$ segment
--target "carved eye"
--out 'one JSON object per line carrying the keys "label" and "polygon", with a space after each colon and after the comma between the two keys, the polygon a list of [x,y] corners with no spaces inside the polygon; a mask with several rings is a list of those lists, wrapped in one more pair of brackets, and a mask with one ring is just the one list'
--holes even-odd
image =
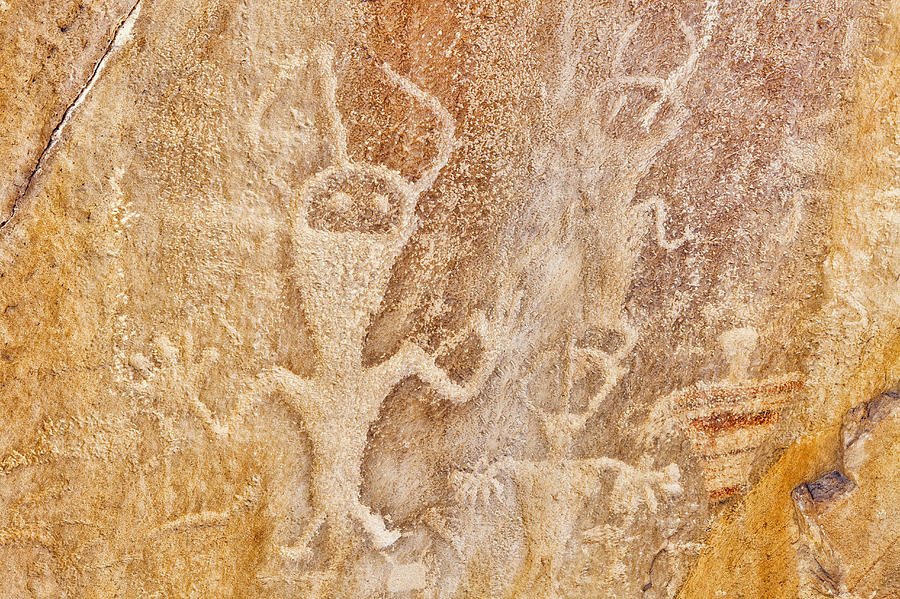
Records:
{"label": "carved eye", "polygon": [[337,191],[332,193],[329,199],[329,207],[333,212],[342,213],[352,210],[353,204],[353,198],[347,193],[343,191]]}
{"label": "carved eye", "polygon": [[381,193],[373,195],[372,204],[373,209],[379,212],[386,213],[390,210],[390,199],[388,195]]}
{"label": "carved eye", "polygon": [[307,217],[309,225],[315,229],[337,232],[357,231],[377,234],[388,232],[399,224],[402,207],[402,191],[397,183],[372,170],[360,168],[351,168],[333,171],[306,189]]}

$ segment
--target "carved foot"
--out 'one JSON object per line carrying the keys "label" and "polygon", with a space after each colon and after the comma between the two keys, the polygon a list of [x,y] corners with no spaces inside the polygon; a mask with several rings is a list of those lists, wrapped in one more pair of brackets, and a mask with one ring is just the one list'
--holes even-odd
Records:
{"label": "carved foot", "polygon": [[314,516],[295,545],[283,545],[277,547],[278,553],[284,558],[293,561],[307,559],[311,554],[309,543],[324,523],[325,519],[325,515],[323,511],[319,511]]}
{"label": "carved foot", "polygon": [[379,550],[389,547],[401,537],[401,532],[396,530],[388,530],[382,518],[372,513],[370,509],[360,504],[356,511],[356,517],[370,536],[374,547]]}

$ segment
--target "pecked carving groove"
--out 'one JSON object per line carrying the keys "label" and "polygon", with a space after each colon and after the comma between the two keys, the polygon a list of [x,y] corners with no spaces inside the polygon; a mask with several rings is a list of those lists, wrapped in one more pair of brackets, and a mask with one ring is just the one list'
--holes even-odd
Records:
{"label": "pecked carving groove", "polygon": [[530,598],[881,597],[896,591],[896,547],[896,396],[878,393],[899,381],[897,206],[897,7],[890,0],[845,2],[680,0],[660,3],[376,0],[372,2],[189,0],[59,2],[0,0],[0,29],[17,53],[0,52],[2,80],[31,81],[16,101],[0,102],[0,123],[21,123],[22,139],[0,132],[16,202],[0,243],[0,595],[14,597],[303,597]]}

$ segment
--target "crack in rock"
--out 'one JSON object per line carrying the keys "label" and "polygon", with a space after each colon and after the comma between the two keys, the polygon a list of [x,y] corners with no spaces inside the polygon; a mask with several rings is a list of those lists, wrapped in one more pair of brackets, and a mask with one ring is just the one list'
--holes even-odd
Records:
{"label": "crack in rock", "polygon": [[39,155],[36,165],[27,178],[23,190],[13,202],[8,218],[0,222],[0,231],[6,228],[17,214],[19,204],[27,195],[37,174],[42,171],[48,155],[58,141],[65,127],[74,111],[84,100],[98,79],[113,51],[121,47],[131,38],[135,22],[140,12],[141,0],[137,0],[122,20],[117,25],[112,36],[101,57],[94,66],[90,76],[73,101],[65,110],[60,120],[51,132],[47,143]]}

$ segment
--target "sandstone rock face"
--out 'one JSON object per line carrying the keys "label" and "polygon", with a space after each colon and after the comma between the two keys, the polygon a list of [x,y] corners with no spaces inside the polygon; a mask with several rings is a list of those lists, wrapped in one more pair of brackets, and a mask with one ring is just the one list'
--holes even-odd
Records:
{"label": "sandstone rock face", "polygon": [[836,470],[812,482],[797,487],[794,492],[802,532],[801,555],[801,588],[806,596],[895,596],[900,594],[900,522],[900,488],[896,483],[900,474],[900,445],[896,442],[900,431],[900,394],[886,393],[874,401],[856,407],[845,418],[842,434],[843,448],[843,468],[848,475]]}
{"label": "sandstone rock face", "polygon": [[0,312],[0,597],[495,597],[518,598],[892,597],[900,594],[897,399],[883,393],[900,379],[900,5],[889,0],[605,2],[244,0],[0,0]]}

